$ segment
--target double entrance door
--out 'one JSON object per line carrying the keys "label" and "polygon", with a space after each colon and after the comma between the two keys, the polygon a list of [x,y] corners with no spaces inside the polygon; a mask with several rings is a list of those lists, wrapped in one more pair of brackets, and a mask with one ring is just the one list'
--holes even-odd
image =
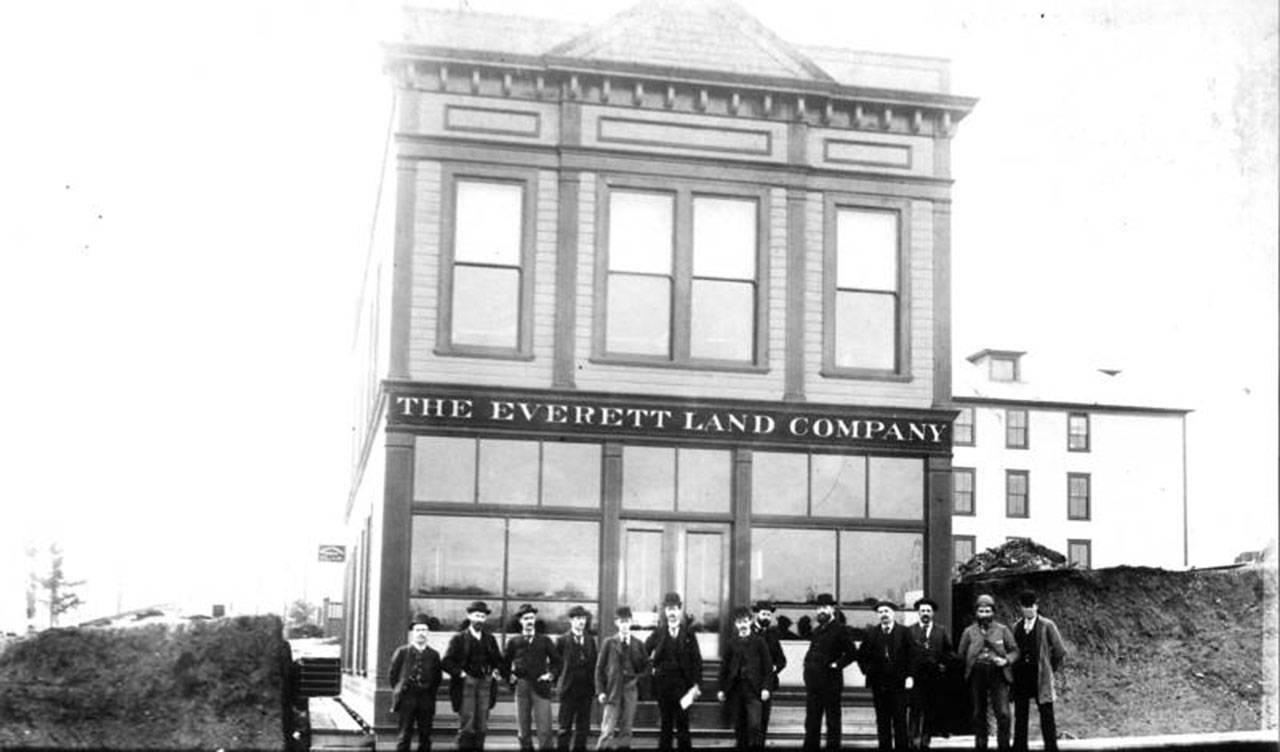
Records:
{"label": "double entrance door", "polygon": [[621,562],[619,573],[618,604],[631,606],[637,626],[647,628],[663,622],[662,603],[665,592],[676,591],[682,596],[686,613],[707,631],[714,632],[719,629],[729,595],[730,530],[729,524],[624,520],[622,521]]}

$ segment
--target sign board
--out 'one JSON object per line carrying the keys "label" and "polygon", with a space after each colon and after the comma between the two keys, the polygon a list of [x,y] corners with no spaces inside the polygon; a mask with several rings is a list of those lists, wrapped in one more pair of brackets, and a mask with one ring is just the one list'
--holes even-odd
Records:
{"label": "sign board", "polygon": [[318,560],[321,562],[328,562],[341,563],[345,561],[345,546],[341,545],[334,545],[330,544],[326,545],[319,545]]}

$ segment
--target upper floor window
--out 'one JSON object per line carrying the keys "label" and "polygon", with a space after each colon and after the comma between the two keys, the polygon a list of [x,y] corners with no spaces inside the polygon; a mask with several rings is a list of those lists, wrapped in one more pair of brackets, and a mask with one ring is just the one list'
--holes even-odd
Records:
{"label": "upper floor window", "polygon": [[1091,495],[1090,487],[1091,483],[1091,476],[1087,473],[1068,473],[1068,520],[1089,520],[1091,515],[1090,501]]}
{"label": "upper floor window", "polygon": [[1067,553],[1068,563],[1086,568],[1091,567],[1091,541],[1087,539],[1068,539]]}
{"label": "upper floor window", "polygon": [[1006,516],[1020,518],[1029,517],[1029,471],[1017,470],[1006,470]]}
{"label": "upper floor window", "polygon": [[1090,421],[1087,413],[1068,413],[1068,450],[1086,452],[1090,450]]}
{"label": "upper floor window", "polygon": [[648,362],[738,365],[759,363],[764,311],[759,286],[763,256],[760,206],[763,194],[715,195],[695,187],[660,188],[628,185],[607,185],[603,265],[604,327],[598,350],[605,357],[630,358]]}
{"label": "upper floor window", "polygon": [[1028,412],[1024,409],[1006,409],[1006,448],[1028,448]]}
{"label": "upper floor window", "polygon": [[534,176],[517,172],[479,170],[478,174],[460,169],[446,169],[445,248],[442,255],[439,338],[440,350],[449,353],[528,357],[531,353],[532,311],[532,199]]}
{"label": "upper floor window", "polygon": [[954,445],[971,446],[975,445],[975,431],[974,426],[975,412],[973,407],[961,407],[953,425],[953,441]]}
{"label": "upper floor window", "polygon": [[976,537],[971,535],[952,535],[953,545],[954,565],[957,570],[963,565],[973,558],[976,552]]}
{"label": "upper floor window", "polygon": [[953,468],[953,513],[957,515],[973,515],[975,511],[974,505],[975,471],[971,468]]}
{"label": "upper floor window", "polygon": [[902,271],[907,229],[907,205],[903,202],[860,200],[864,205],[847,205],[834,197],[828,204],[824,302],[824,372],[833,375],[866,376],[893,376],[907,371],[905,286]]}
{"label": "upper floor window", "polygon": [[988,362],[990,381],[1015,382],[1020,380],[1019,361],[1016,356],[991,355]]}

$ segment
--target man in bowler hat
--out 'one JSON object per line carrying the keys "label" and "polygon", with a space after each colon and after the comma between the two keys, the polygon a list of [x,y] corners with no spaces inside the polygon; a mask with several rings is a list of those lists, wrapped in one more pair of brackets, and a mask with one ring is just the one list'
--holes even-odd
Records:
{"label": "man in bowler hat", "polygon": [[591,615],[582,605],[576,605],[569,611],[570,631],[559,638],[557,648],[562,666],[557,686],[560,703],[558,718],[558,749],[562,752],[568,752],[571,748],[575,752],[585,752],[594,695],[594,676],[598,654],[595,638],[585,632]]}
{"label": "man in bowler hat", "polygon": [[645,646],[652,664],[655,681],[655,691],[660,717],[658,750],[666,752],[672,749],[673,727],[679,750],[686,752],[692,748],[688,722],[688,709],[682,706],[681,699],[691,693],[694,700],[701,694],[702,659],[697,641],[684,615],[682,602],[678,593],[670,592],[664,596],[663,607],[666,623],[655,628],[646,641]]}
{"label": "man in bowler hat", "polygon": [[866,635],[858,649],[858,663],[871,690],[876,720],[879,750],[908,750],[907,727],[907,692],[914,684],[910,674],[912,646],[906,628],[895,621],[896,604],[886,601],[876,603],[877,623],[866,627]]}
{"label": "man in bowler hat", "polygon": [[408,752],[416,728],[419,752],[429,752],[435,712],[436,693],[442,680],[441,658],[437,652],[427,644],[429,631],[429,620],[426,614],[418,614],[412,621],[410,642],[396,649],[390,661],[389,680],[393,688],[391,709],[398,717],[397,752]]}
{"label": "man in bowler hat", "polygon": [[628,606],[619,606],[615,612],[616,634],[606,639],[601,646],[595,669],[595,689],[603,709],[600,735],[597,750],[611,749],[630,750],[632,730],[638,699],[638,679],[649,671],[648,654],[640,640],[631,635],[632,611]]}
{"label": "man in bowler hat", "polygon": [[552,745],[551,704],[553,682],[560,672],[560,655],[550,637],[538,631],[537,608],[529,604],[522,604],[516,614],[522,632],[508,640],[503,662],[514,685],[514,689],[519,743],[522,750],[534,750],[533,733],[536,726],[538,750],[550,750]]}
{"label": "man in bowler hat", "polygon": [[976,750],[987,750],[989,728],[987,717],[988,706],[996,717],[998,750],[1009,750],[1010,734],[1009,689],[1012,682],[1011,666],[1020,656],[1013,632],[1005,625],[994,620],[994,600],[990,595],[982,594],[976,598],[976,621],[968,626],[962,634],[957,653],[965,659],[965,680],[970,692]]}
{"label": "man in bowler hat", "polygon": [[813,752],[820,748],[822,725],[825,718],[827,729],[827,750],[840,750],[842,726],[841,695],[843,686],[843,670],[856,659],[856,650],[850,631],[835,619],[836,601],[830,593],[820,593],[815,600],[814,625],[809,633],[810,645],[804,659],[804,682],[806,689],[806,702],[804,748]]}
{"label": "man in bowler hat", "polygon": [[752,612],[744,606],[733,610],[734,633],[725,640],[718,678],[717,700],[728,703],[731,721],[735,731],[737,747],[743,750],[762,750],[765,739],[762,726],[762,704],[771,698],[769,682],[773,674],[772,661],[767,644],[762,636],[753,630]]}
{"label": "man in bowler hat", "polygon": [[912,675],[915,683],[910,696],[908,729],[914,748],[928,749],[940,718],[945,690],[945,676],[948,664],[953,657],[953,646],[950,634],[945,626],[935,622],[936,602],[929,598],[921,598],[914,603],[918,621],[907,629],[914,648],[912,659]]}
{"label": "man in bowler hat", "polygon": [[1036,593],[1027,589],[1019,594],[1018,601],[1024,616],[1012,627],[1021,657],[1013,668],[1014,723],[1013,746],[1015,751],[1026,751],[1028,738],[1028,719],[1030,703],[1034,700],[1039,712],[1041,734],[1045,750],[1057,750],[1057,737],[1054,713],[1055,692],[1053,678],[1060,669],[1066,653],[1065,646],[1055,622],[1039,614]]}
{"label": "man in bowler hat", "polygon": [[[770,654],[772,665],[768,685],[771,696],[777,690],[779,682],[778,676],[788,663],[780,642],[781,638],[779,627],[773,624],[775,608],[773,602],[762,600],[756,602],[753,608],[754,620],[752,624],[752,630],[763,638]],[[767,738],[772,699],[762,702],[761,725],[762,738]]]}
{"label": "man in bowler hat", "polygon": [[443,662],[443,668],[451,677],[450,693],[453,707],[459,718],[457,745],[460,750],[483,750],[490,709],[496,701],[496,681],[506,676],[505,662],[496,640],[484,625],[491,611],[484,601],[475,601],[467,607],[467,623],[450,641]]}

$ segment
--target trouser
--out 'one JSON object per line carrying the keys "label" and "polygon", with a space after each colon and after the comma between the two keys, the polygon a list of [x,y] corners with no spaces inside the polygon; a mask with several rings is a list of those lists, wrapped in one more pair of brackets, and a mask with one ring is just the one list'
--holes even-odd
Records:
{"label": "trouser", "polygon": [[459,713],[459,730],[456,744],[460,750],[483,750],[488,723],[491,677],[478,678],[471,676],[465,676],[463,692]]}
{"label": "trouser", "polygon": [[758,693],[737,686],[727,695],[731,723],[735,731],[737,748],[741,750],[761,750],[764,746],[764,737],[762,725],[762,702]]}
{"label": "trouser", "polygon": [[911,740],[911,746],[918,749],[928,749],[936,729],[938,713],[941,707],[941,699],[942,681],[935,677],[918,678],[910,696],[908,722],[908,734]]}
{"label": "trouser", "polygon": [[517,718],[517,732],[521,750],[530,750],[535,749],[533,731],[536,726],[537,750],[551,750],[553,734],[551,722],[551,698],[539,696],[535,690],[535,682],[527,679],[518,679],[515,686],[515,706]]}
{"label": "trouser", "polygon": [[415,729],[417,733],[419,752],[429,752],[431,748],[431,736],[435,711],[435,695],[424,690],[407,690],[401,695],[399,707],[397,711],[398,729],[396,748],[397,752],[409,752]]}
{"label": "trouser", "polygon": [[623,684],[617,701],[608,703],[603,706],[601,732],[597,746],[597,750],[612,749],[629,749],[632,741],[632,732],[638,701],[638,689],[636,680],[632,679]]}
{"label": "trouser", "polygon": [[841,703],[841,686],[808,690],[806,700],[804,749],[812,752],[820,748],[822,725],[825,718],[827,732],[827,740],[826,749],[831,750],[838,750],[841,746],[842,716]]}
{"label": "trouser", "polygon": [[662,752],[667,752],[672,749],[673,731],[678,749],[682,752],[688,752],[692,749],[687,710],[680,706],[680,700],[690,687],[686,685],[683,678],[677,675],[659,675],[655,677],[657,701],[660,718],[658,749]]}
{"label": "trouser", "polygon": [[558,751],[567,752],[571,749],[575,752],[585,752],[590,726],[590,721],[593,699],[591,693],[580,696],[564,696],[561,700],[558,713]]}
{"label": "trouser", "polygon": [[762,738],[767,738],[770,715],[771,715],[772,693],[775,690],[771,690],[771,699],[767,701],[762,701],[761,718],[761,732]]}
{"label": "trouser", "polygon": [[884,750],[896,749],[901,750],[908,749],[906,714],[906,690],[898,687],[882,687],[872,686],[872,697],[876,720],[879,749]]}
{"label": "trouser", "polygon": [[[1026,752],[1028,743],[1028,727],[1030,703],[1035,700],[1034,690],[1028,693],[1015,693],[1014,702],[1014,726],[1013,749]],[[1036,701],[1039,713],[1041,734],[1045,751],[1057,750],[1057,737],[1053,703],[1041,703]]]}
{"label": "trouser", "polygon": [[995,716],[997,728],[997,746],[1002,752],[1009,749],[1010,736],[1009,685],[998,667],[986,665],[974,666],[970,679],[970,689],[973,715],[972,719],[975,738],[975,749],[981,750],[986,749],[989,730],[987,716],[988,706]]}

